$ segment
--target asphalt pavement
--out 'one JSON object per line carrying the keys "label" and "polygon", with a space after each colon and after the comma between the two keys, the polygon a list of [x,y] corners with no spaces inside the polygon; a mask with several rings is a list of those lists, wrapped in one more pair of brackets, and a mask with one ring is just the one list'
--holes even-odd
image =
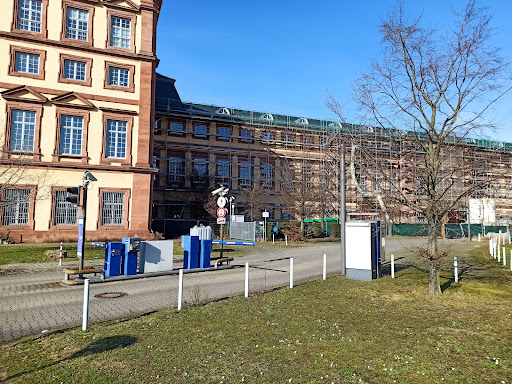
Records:
{"label": "asphalt pavement", "polygon": [[[0,343],[4,343],[25,335],[82,326],[83,286],[62,286],[64,275],[61,268],[49,263],[41,263],[32,269],[26,265],[21,269],[17,269],[13,266],[6,267],[7,274],[0,275]],[[289,285],[290,273],[290,257],[294,257],[294,279],[296,283],[321,277],[323,268],[323,254],[327,254],[327,274],[336,274],[340,273],[340,244],[331,243],[287,250],[278,249],[237,258],[231,263],[235,268],[184,274],[184,304],[211,301],[244,294],[245,262],[250,264],[250,293]],[[170,275],[140,279],[102,283],[90,285],[89,323],[94,323],[137,315],[168,308],[177,308],[178,288],[178,275]],[[112,298],[110,293],[121,293],[121,297]],[[95,297],[106,292],[110,298]],[[181,263],[176,261],[174,267],[178,269]]]}

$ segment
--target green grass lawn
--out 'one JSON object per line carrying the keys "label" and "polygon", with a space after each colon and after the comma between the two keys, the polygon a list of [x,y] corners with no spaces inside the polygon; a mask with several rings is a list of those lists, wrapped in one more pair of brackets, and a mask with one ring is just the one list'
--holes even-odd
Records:
{"label": "green grass lawn", "polygon": [[180,313],[172,309],[134,318],[92,325],[86,333],[78,329],[24,338],[0,347],[0,374],[11,383],[241,383],[392,383],[512,383],[512,272],[488,257],[488,247],[465,244],[465,254],[459,257],[461,276],[458,285],[453,282],[449,259],[443,268],[442,281],[445,291],[441,297],[430,297],[427,291],[428,276],[424,267],[413,263],[409,266],[406,256],[397,264],[402,268],[393,280],[388,276],[372,282],[357,282],[338,277],[298,285],[291,290],[285,288],[251,296],[248,300],[242,297],[186,307]]}

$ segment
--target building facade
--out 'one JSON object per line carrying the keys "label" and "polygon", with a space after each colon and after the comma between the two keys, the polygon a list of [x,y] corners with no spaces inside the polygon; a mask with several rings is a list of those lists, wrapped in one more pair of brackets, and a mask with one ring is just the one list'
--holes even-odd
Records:
{"label": "building facade", "polygon": [[[172,79],[157,75],[157,90],[155,106],[154,167],[160,169],[155,177],[153,207],[153,229],[171,237],[184,232],[194,220],[211,222],[215,217],[216,204],[209,192],[221,184],[231,189],[229,194],[235,197],[234,206],[227,207],[239,215],[244,215],[246,220],[262,220],[262,211],[268,211],[271,220],[318,219],[324,217],[338,217],[340,204],[340,143],[344,143],[347,209],[350,214],[375,213],[395,223],[423,223],[425,218],[403,205],[397,192],[399,187],[411,201],[421,202],[425,195],[421,185],[422,162],[424,149],[413,133],[315,119],[184,102],[180,98]],[[461,223],[466,221],[469,198],[493,198],[496,208],[496,225],[512,222],[512,144],[486,140],[453,138],[442,157],[446,174],[446,182],[453,183],[445,197],[448,202],[475,185],[481,186],[466,195],[441,221],[448,223]]]}
{"label": "building facade", "polygon": [[85,171],[90,171],[97,179],[88,189],[87,228],[88,238],[117,238],[128,235],[145,237],[149,235],[150,211],[153,171],[151,164],[156,59],[156,26],[162,0],[4,0],[0,23],[0,49],[3,58],[0,63],[0,234],[16,241],[39,241],[77,238],[77,208],[66,201],[66,188],[80,185]]}

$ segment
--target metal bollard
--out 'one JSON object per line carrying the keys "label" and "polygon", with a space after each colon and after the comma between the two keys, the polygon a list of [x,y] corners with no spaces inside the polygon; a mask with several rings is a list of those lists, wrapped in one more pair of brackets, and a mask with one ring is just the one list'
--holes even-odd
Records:
{"label": "metal bollard", "polygon": [[183,291],[183,269],[180,269],[179,272],[179,278],[178,297],[178,311],[180,311],[182,307]]}
{"label": "metal bollard", "polygon": [[249,295],[249,264],[247,261],[245,264],[245,297],[247,298]]}
{"label": "metal bollard", "polygon": [[391,276],[393,280],[395,277],[395,265],[394,254],[391,254]]}
{"label": "metal bollard", "polygon": [[84,284],[84,290],[83,311],[83,315],[82,330],[84,331],[88,329],[88,323],[89,303],[89,299],[90,281],[89,279],[85,279]]}
{"label": "metal bollard", "polygon": [[458,281],[458,272],[457,257],[454,257],[454,279],[457,284]]}
{"label": "metal bollard", "polygon": [[60,251],[59,262],[59,266],[62,266],[62,262],[63,250],[63,242],[61,242],[60,245]]}
{"label": "metal bollard", "polygon": [[293,276],[294,270],[293,266],[294,260],[292,256],[290,259],[290,289],[294,288],[293,287]]}
{"label": "metal bollard", "polygon": [[503,266],[506,266],[506,254],[505,247],[503,247]]}
{"label": "metal bollard", "polygon": [[286,236],[285,234],[285,245],[288,246],[287,234]]}
{"label": "metal bollard", "polygon": [[323,254],[323,280],[326,280],[326,254]]}

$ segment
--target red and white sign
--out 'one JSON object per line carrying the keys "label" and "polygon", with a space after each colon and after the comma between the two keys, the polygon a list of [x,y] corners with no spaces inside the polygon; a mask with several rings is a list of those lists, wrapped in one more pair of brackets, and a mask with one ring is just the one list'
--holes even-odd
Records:
{"label": "red and white sign", "polygon": [[218,217],[217,220],[217,224],[226,224],[226,218],[224,217]]}
{"label": "red and white sign", "polygon": [[225,218],[226,214],[226,209],[224,208],[218,208],[217,213],[218,218]]}

